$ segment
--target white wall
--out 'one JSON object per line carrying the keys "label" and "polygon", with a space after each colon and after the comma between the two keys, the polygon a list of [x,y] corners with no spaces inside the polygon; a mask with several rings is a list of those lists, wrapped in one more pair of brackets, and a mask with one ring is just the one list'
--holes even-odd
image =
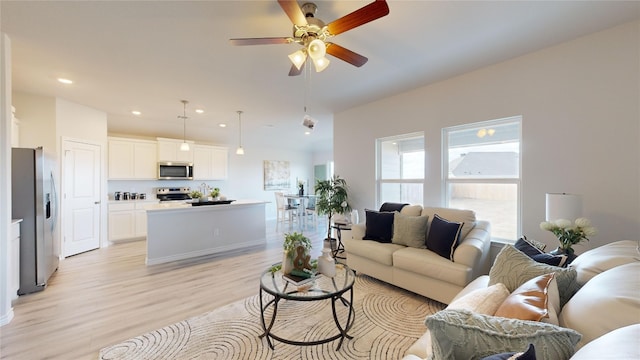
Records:
{"label": "white wall", "polygon": [[623,239],[637,239],[640,232],[640,110],[639,105],[640,89],[640,22],[633,22],[568,42],[434,84],[342,112],[334,116],[334,148],[336,172],[350,183],[352,201],[359,210],[375,206],[375,138],[420,131],[425,131],[426,169],[424,204],[439,205],[443,203],[441,163],[441,129],[445,127],[518,115],[523,115],[522,140],[522,204],[523,234],[542,241],[555,248],[557,241],[552,234],[539,229],[539,222],[545,219],[545,192],[565,192],[583,194],[584,215],[592,220],[600,233],[583,247],[576,247],[578,252],[610,242]]}
{"label": "white wall", "polygon": [[9,37],[5,34],[0,32],[0,130],[0,175],[0,198],[4,199],[0,203],[0,276],[3,276],[0,280],[0,326],[7,324],[12,320],[14,314],[11,302],[12,296],[9,292],[9,283],[8,278],[11,273],[9,269],[9,246],[11,227],[11,205],[12,201],[11,192],[11,152],[11,106],[12,102],[11,91],[11,43]]}

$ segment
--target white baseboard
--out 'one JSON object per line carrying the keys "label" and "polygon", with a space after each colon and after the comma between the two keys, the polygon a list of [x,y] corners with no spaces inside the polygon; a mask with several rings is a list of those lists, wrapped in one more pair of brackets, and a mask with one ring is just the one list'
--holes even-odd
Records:
{"label": "white baseboard", "polygon": [[9,308],[11,309],[7,313],[2,316],[0,316],[0,326],[2,326],[6,325],[10,323],[14,316],[14,313],[13,308]]}

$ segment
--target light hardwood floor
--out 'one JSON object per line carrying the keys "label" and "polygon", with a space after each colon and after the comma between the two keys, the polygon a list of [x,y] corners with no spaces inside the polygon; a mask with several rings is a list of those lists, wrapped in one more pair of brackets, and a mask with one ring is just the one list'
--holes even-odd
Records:
{"label": "light hardwood floor", "polygon": [[[19,297],[14,303],[15,316],[11,323],[0,328],[0,359],[96,359],[101,348],[202,313],[258,293],[260,275],[269,265],[282,260],[282,242],[284,233],[296,231],[296,228],[282,227],[276,233],[275,222],[267,222],[267,241],[265,246],[226,254],[151,266],[145,266],[145,240],[117,244],[64,259],[44,291]],[[326,221],[318,224],[317,230],[306,230],[302,232],[313,241],[312,256],[320,255],[326,233]]]}

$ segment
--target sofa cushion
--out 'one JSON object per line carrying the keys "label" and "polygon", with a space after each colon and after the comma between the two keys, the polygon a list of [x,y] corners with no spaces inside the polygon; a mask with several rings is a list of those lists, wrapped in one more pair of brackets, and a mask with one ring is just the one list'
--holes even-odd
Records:
{"label": "sofa cushion", "polygon": [[606,271],[594,277],[583,286],[580,290],[564,307],[559,317],[560,325],[574,329],[583,334],[583,340],[579,345],[583,345],[596,338],[618,328],[640,322],[640,262],[623,265]]}
{"label": "sofa cushion", "polygon": [[576,278],[577,275],[575,270],[571,268],[563,268],[536,262],[523,253],[516,249],[511,245],[505,245],[497,256],[489,273],[489,286],[498,283],[503,283],[512,292],[527,281],[537,276],[553,272],[554,271],[559,291],[560,303],[561,308],[579,288]]}
{"label": "sofa cushion", "polygon": [[426,248],[433,251],[439,255],[453,261],[453,254],[460,241],[460,233],[464,223],[453,222],[443,218],[436,214],[433,219],[429,228],[429,232],[426,241]]}
{"label": "sofa cushion", "polygon": [[407,216],[397,212],[394,215],[393,234],[392,243],[417,248],[425,248],[425,235],[427,227],[428,218],[425,216]]}
{"label": "sofa cushion", "polygon": [[592,278],[598,274],[615,267],[629,263],[640,262],[640,256],[637,250],[638,246],[638,241],[624,240],[607,244],[588,251],[579,256],[571,263],[570,267],[576,269],[577,273],[577,280],[579,284],[583,285]]}
{"label": "sofa cushion", "polygon": [[571,360],[603,360],[640,359],[640,347],[637,340],[640,339],[640,323],[620,328],[607,333],[581,347],[574,355]]}
{"label": "sofa cushion", "polygon": [[548,298],[550,292],[548,287],[557,286],[554,282],[554,273],[549,273],[533,278],[526,282],[509,295],[496,311],[495,316],[525,320],[540,321],[544,318],[549,316],[549,312],[548,307],[550,302]]}
{"label": "sofa cushion", "polygon": [[394,267],[400,269],[453,284],[463,287],[471,280],[471,269],[464,265],[452,262],[427,249],[422,249],[403,247],[392,254]]}
{"label": "sofa cushion", "polygon": [[347,247],[348,253],[363,257],[381,264],[389,266],[393,265],[393,255],[397,250],[406,249],[406,247],[402,245],[384,243],[380,243],[375,241],[363,240],[350,240],[345,242],[345,246]]}
{"label": "sofa cushion", "polygon": [[463,240],[475,226],[476,218],[475,212],[471,210],[457,209],[450,208],[430,207],[426,207],[422,209],[421,215],[425,216],[429,216],[430,221],[428,225],[430,227],[435,215],[437,214],[443,218],[455,222],[459,222],[464,223],[463,227],[462,227],[460,239]]}
{"label": "sofa cushion", "polygon": [[447,307],[447,309],[465,309],[477,313],[488,315],[494,315],[496,311],[510,294],[504,284],[499,283],[488,287],[474,290],[461,297],[454,299]]}
{"label": "sofa cushion", "polygon": [[366,226],[364,239],[377,241],[383,243],[390,243],[393,235],[393,230],[394,212],[380,212],[373,210],[365,209],[366,219]]}
{"label": "sofa cushion", "polygon": [[564,360],[569,359],[574,352],[574,348],[580,339],[580,334],[574,330],[561,327],[546,323],[504,318],[473,313],[466,310],[450,310],[446,309],[426,318],[426,323],[431,333],[432,339],[433,359],[478,359],[498,353],[517,351],[521,351],[530,344],[534,344],[538,358],[545,359]]}

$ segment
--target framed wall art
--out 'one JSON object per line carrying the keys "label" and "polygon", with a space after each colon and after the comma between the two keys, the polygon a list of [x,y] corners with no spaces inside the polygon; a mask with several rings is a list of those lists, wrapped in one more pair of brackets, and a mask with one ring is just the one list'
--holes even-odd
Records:
{"label": "framed wall art", "polygon": [[268,160],[264,160],[264,190],[273,190],[290,189],[290,166],[289,161]]}

